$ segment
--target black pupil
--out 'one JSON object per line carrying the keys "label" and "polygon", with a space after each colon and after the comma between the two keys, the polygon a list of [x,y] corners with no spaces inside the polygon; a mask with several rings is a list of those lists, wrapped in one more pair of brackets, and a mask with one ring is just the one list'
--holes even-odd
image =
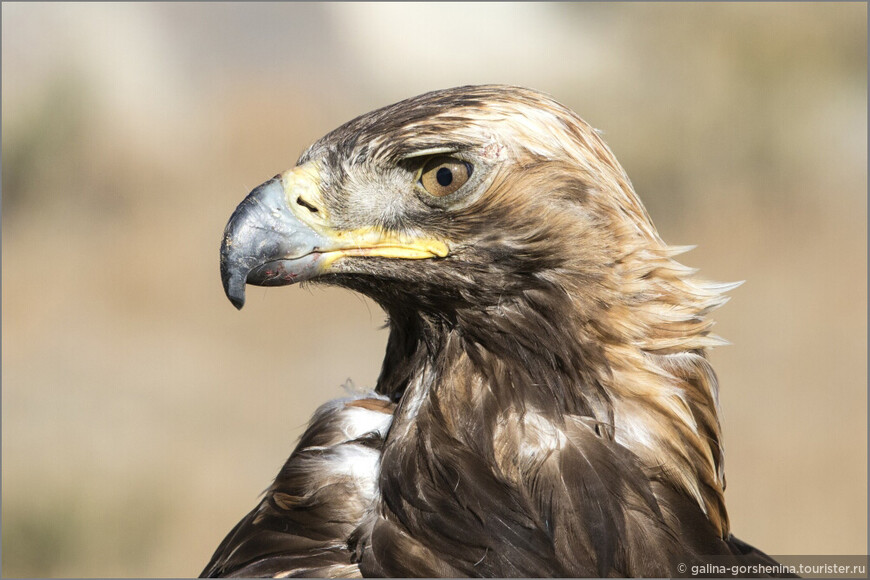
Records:
{"label": "black pupil", "polygon": [[436,173],[436,178],[438,183],[443,187],[449,186],[453,180],[453,175],[451,170],[446,167],[441,167]]}

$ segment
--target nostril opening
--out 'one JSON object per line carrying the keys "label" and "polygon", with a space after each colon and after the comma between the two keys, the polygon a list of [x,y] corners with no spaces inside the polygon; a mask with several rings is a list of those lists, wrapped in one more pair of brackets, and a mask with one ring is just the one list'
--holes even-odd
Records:
{"label": "nostril opening", "polygon": [[297,197],[296,203],[301,206],[304,207],[313,213],[318,213],[319,209],[306,201],[301,197]]}

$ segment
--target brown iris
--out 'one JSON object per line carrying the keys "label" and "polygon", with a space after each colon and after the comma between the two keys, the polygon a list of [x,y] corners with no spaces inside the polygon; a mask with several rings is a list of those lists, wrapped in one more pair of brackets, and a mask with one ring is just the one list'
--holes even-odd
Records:
{"label": "brown iris", "polygon": [[469,180],[472,169],[471,165],[459,159],[446,156],[439,156],[431,159],[424,165],[420,180],[427,192],[436,197],[443,197],[456,191]]}

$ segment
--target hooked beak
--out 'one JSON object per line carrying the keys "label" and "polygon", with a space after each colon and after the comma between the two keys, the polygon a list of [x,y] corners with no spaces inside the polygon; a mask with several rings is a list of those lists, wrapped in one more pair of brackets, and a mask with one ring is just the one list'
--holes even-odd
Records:
{"label": "hooked beak", "polygon": [[225,229],[220,255],[221,276],[226,295],[236,308],[241,309],[245,301],[245,283],[259,285],[276,285],[291,283],[301,276],[312,275],[318,255],[316,251],[326,245],[326,240],[301,221],[288,209],[283,188],[279,179],[274,178],[256,188],[241,202],[232,215]]}
{"label": "hooked beak", "polygon": [[245,285],[280,286],[312,279],[325,272],[337,259],[349,257],[383,257],[405,259],[422,259],[444,257],[448,254],[448,246],[440,240],[410,238],[371,228],[342,231],[333,229],[320,195],[317,169],[307,164],[273,178],[254,189],[237,207],[226,226],[220,252],[220,270],[225,293],[235,307],[240,310],[245,304]]}

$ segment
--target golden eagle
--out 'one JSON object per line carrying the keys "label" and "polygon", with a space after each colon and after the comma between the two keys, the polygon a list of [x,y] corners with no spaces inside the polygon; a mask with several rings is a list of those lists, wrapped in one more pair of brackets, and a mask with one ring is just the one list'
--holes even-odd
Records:
{"label": "golden eagle", "polygon": [[716,377],[704,350],[723,341],[710,332],[709,312],[724,303],[729,285],[704,282],[672,258],[685,249],[663,243],[621,166],[595,130],[567,108],[540,92],[508,86],[467,86],[424,94],[358,117],[326,135],[302,154],[296,166],[255,188],[235,210],[226,228],[221,249],[221,274],[227,297],[241,309],[246,285],[286,285],[306,280],[349,288],[372,298],[388,313],[390,333],[378,384],[372,393],[322,405],[260,504],[230,532],[202,573],[206,576],[671,576],[712,557],[775,564],[770,558],[731,535],[723,497],[725,487]]}

